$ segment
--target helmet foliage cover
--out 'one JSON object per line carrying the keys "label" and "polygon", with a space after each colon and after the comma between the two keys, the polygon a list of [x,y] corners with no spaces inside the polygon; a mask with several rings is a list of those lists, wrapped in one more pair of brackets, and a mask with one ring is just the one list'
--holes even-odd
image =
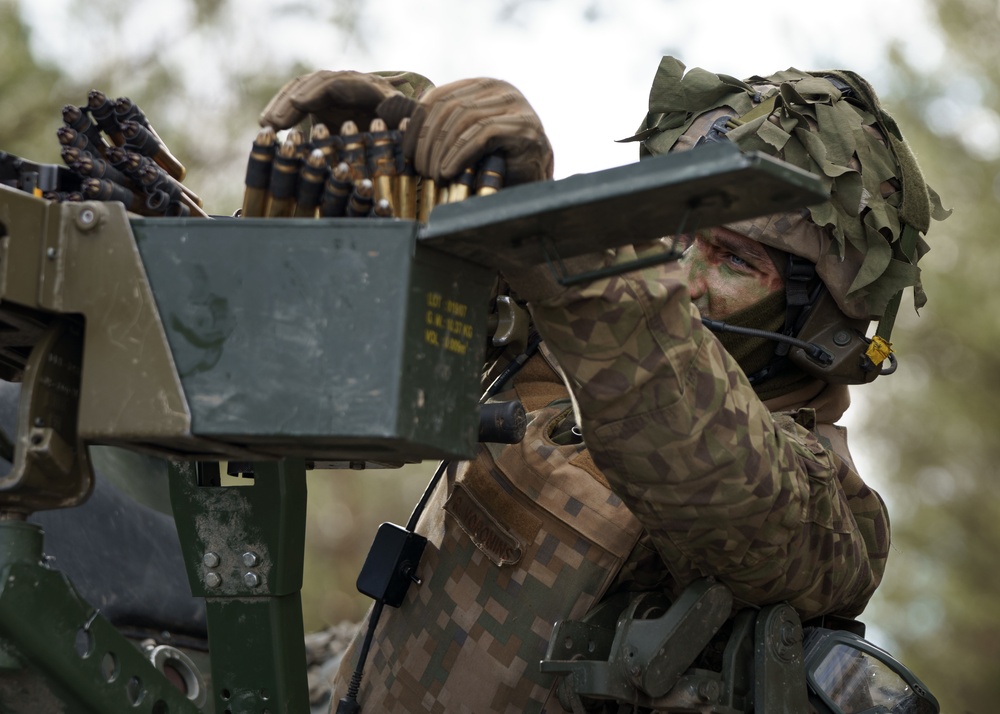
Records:
{"label": "helmet foliage cover", "polygon": [[[830,193],[830,200],[796,213],[760,218],[729,226],[760,242],[811,260],[842,311],[851,318],[879,320],[893,296],[906,287],[914,287],[914,306],[919,309],[926,303],[917,262],[929,249],[922,237],[932,220],[948,217],[936,193],[928,186],[894,119],[883,109],[872,87],[856,73],[842,70],[807,72],[791,69],[765,77],[755,76],[745,80],[696,68],[685,73],[685,66],[673,57],[662,58],[650,92],[648,114],[632,141],[642,141],[641,157],[691,148],[719,117],[729,115],[725,137],[744,151],[757,151],[776,157],[819,176]],[[902,241],[905,225],[918,234]]]}

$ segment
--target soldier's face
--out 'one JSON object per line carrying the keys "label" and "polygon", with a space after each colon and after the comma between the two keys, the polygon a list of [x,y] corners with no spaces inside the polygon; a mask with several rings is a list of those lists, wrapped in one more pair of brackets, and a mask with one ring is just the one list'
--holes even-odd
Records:
{"label": "soldier's face", "polygon": [[692,302],[697,306],[702,316],[710,319],[721,320],[783,289],[783,280],[764,247],[759,243],[725,228],[719,227],[695,237],[682,260],[688,271],[688,286]]}

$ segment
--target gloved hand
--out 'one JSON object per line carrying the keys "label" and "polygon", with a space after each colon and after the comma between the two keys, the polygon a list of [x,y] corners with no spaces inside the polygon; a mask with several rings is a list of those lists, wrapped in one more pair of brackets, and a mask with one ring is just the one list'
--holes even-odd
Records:
{"label": "gloved hand", "polygon": [[553,178],[553,152],[539,118],[523,95],[509,83],[498,79],[477,78],[457,81],[432,89],[421,97],[414,110],[403,140],[403,151],[410,157],[417,172],[441,182],[453,179],[468,166],[473,166],[484,156],[501,151],[506,159],[505,186]]}
{"label": "gloved hand", "polygon": [[378,106],[386,99],[394,99],[388,104],[397,106],[395,114],[399,114],[398,107],[409,103],[408,97],[413,97],[433,85],[424,76],[409,72],[365,73],[347,70],[341,71],[322,70],[297,77],[287,82],[269,102],[258,119],[261,126],[270,126],[278,130],[293,127],[310,114],[315,122],[325,123],[332,133],[338,133],[343,122],[351,120],[358,124],[361,131],[365,131],[376,114]]}

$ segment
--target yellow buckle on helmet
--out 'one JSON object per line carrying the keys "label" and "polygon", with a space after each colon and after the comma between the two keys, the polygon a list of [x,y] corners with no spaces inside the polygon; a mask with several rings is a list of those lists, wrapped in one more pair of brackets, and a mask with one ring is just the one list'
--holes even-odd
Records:
{"label": "yellow buckle on helmet", "polygon": [[878,366],[893,353],[891,343],[876,334],[872,338],[866,351],[866,355],[872,362],[876,366]]}

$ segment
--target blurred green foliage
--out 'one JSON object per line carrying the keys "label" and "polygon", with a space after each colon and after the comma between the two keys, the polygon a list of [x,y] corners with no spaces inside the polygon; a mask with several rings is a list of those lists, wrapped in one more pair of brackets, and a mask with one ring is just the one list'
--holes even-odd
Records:
{"label": "blurred green foliage", "polygon": [[302,595],[306,631],[318,630],[345,620],[356,622],[362,618],[371,603],[370,599],[359,594],[356,588],[356,579],[380,524],[387,521],[404,526],[437,465],[427,462],[397,469],[362,471],[313,471],[308,476],[309,501],[304,570],[305,585]]}
{"label": "blurred green foliage", "polygon": [[[52,161],[59,158],[58,144],[54,133],[61,124],[60,108],[66,101],[60,102],[59,97],[71,95],[74,88],[68,86],[57,68],[40,64],[34,57],[28,46],[28,31],[20,16],[18,5],[0,1],[0,94],[3,98],[0,109],[0,150],[42,161]],[[51,116],[50,131],[47,137],[40,118]]]}
{"label": "blurred green foliage", "polygon": [[[111,98],[128,96],[141,108],[171,151],[188,168],[185,184],[201,198],[208,213],[229,215],[242,204],[242,181],[250,146],[258,128],[257,115],[280,85],[307,69],[291,60],[261,54],[253,65],[225,53],[234,29],[227,24],[240,5],[234,0],[207,1],[189,0],[171,6],[190,10],[176,26],[166,27],[143,46],[132,41],[135,23],[144,21],[144,7],[118,0],[100,3],[70,0],[68,7],[73,18],[86,18],[86,23],[71,23],[72,36],[64,38],[89,72],[84,80],[73,77],[66,66],[57,66],[42,46],[22,17],[27,1],[0,0],[0,97],[0,150],[39,162],[60,163],[60,147],[55,132],[62,124],[61,108],[67,104],[86,105],[89,90],[99,89]],[[314,0],[286,9],[277,5],[275,11],[312,13],[325,21],[339,8],[352,6],[351,0],[324,3]],[[221,58],[206,65],[205,74],[190,79],[191,56],[213,46]],[[65,56],[65,47],[54,55]]]}
{"label": "blurred green foliage", "polygon": [[996,676],[1000,655],[1000,614],[996,606],[1000,585],[996,556],[1000,548],[1000,418],[996,405],[1000,389],[1000,293],[995,288],[1000,270],[1000,249],[994,237],[1000,222],[1000,66],[996,63],[1000,13],[996,2],[981,0],[935,0],[932,4],[946,38],[946,64],[942,73],[926,76],[894,57],[897,69],[888,102],[921,162],[928,179],[955,213],[928,233],[931,251],[922,262],[929,301],[919,316],[901,313],[893,338],[900,355],[899,372],[872,385],[862,434],[854,434],[854,443],[870,452],[887,485],[881,489],[888,501],[893,522],[893,543],[886,578],[865,618],[894,640],[893,650],[940,698],[943,712],[993,712],[1000,706],[1000,683]]}

